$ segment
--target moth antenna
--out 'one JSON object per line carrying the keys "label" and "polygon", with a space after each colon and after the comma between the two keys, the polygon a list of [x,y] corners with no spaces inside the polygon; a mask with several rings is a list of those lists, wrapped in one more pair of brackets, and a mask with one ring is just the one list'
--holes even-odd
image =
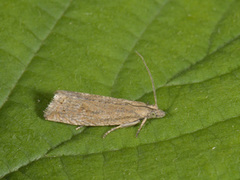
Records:
{"label": "moth antenna", "polygon": [[158,109],[157,100],[155,88],[154,81],[153,79],[150,71],[142,55],[136,51],[135,51],[137,55],[141,58],[148,72],[152,85],[153,92],[155,103],[155,105]]}

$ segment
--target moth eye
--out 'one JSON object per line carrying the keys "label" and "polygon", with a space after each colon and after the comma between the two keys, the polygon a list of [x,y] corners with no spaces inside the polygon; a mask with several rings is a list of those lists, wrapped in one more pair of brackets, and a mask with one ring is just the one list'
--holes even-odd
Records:
{"label": "moth eye", "polygon": [[153,111],[151,114],[152,117],[155,117],[156,115]]}

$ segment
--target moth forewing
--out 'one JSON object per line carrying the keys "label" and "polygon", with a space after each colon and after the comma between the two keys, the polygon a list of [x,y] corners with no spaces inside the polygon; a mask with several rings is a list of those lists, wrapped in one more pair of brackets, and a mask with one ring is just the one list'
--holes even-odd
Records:
{"label": "moth forewing", "polygon": [[142,102],[134,101],[103,96],[89,94],[87,93],[82,93],[66,91],[59,90],[55,94],[53,99],[46,110],[44,117],[48,120],[70,124],[76,125],[89,126],[96,126],[117,125],[129,123],[148,116],[152,113],[152,107]]}
{"label": "moth forewing", "polygon": [[142,119],[142,122],[138,130],[136,136],[138,134],[145,123],[147,119],[156,118],[160,118],[165,116],[165,112],[159,109],[157,104],[157,100],[155,88],[153,79],[150,71],[143,57],[137,52],[136,52],[142,60],[148,72],[152,85],[155,105],[148,105],[142,102],[128,100],[85,93],[75,92],[66,91],[60,90],[56,92],[53,99],[47,108],[44,112],[44,116],[46,120],[54,121],[64,123],[83,126],[100,126],[119,125],[111,129],[105,133],[103,137],[105,137],[111,132],[115,130],[120,128],[132,126],[138,124]]}

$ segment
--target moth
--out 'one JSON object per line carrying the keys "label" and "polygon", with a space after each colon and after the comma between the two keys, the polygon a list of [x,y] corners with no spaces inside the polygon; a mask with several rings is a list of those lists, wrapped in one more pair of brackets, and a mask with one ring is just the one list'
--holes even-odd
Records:
{"label": "moth", "polygon": [[165,112],[158,108],[155,87],[153,79],[150,71],[142,55],[136,51],[136,53],[142,60],[148,72],[152,85],[155,105],[149,105],[143,102],[122,99],[104,96],[96,95],[86,93],[57,90],[52,100],[44,112],[44,116],[46,120],[54,121],[73,125],[84,126],[116,126],[111,129],[104,134],[103,137],[104,138],[110,133],[115,130],[126,127],[133,126],[141,122],[141,124],[136,134],[137,137],[145,122],[146,123],[147,119],[156,118],[161,118],[165,116]]}

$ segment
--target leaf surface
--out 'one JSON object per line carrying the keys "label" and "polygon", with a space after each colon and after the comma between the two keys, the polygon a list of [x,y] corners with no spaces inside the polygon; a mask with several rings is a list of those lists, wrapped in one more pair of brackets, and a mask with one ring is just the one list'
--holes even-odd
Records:
{"label": "leaf surface", "polygon": [[[240,80],[240,48],[240,2],[231,0],[189,1],[180,0],[168,1],[159,0],[155,1],[108,1],[75,1],[71,0],[55,1],[20,1],[12,0],[0,2],[0,18],[1,22],[0,41],[0,133],[0,177],[7,179],[158,179],[192,179],[197,177],[201,179],[239,179],[240,151],[239,139],[240,119]],[[75,126],[43,120],[43,113],[56,90],[69,90],[140,101],[154,105],[154,100],[148,74],[139,57],[134,53],[135,49],[144,56],[155,82],[159,107],[168,113],[164,118],[148,120],[137,139],[135,135],[139,126],[131,127],[115,131],[102,140],[102,135],[112,127],[83,127],[77,131]]]}

